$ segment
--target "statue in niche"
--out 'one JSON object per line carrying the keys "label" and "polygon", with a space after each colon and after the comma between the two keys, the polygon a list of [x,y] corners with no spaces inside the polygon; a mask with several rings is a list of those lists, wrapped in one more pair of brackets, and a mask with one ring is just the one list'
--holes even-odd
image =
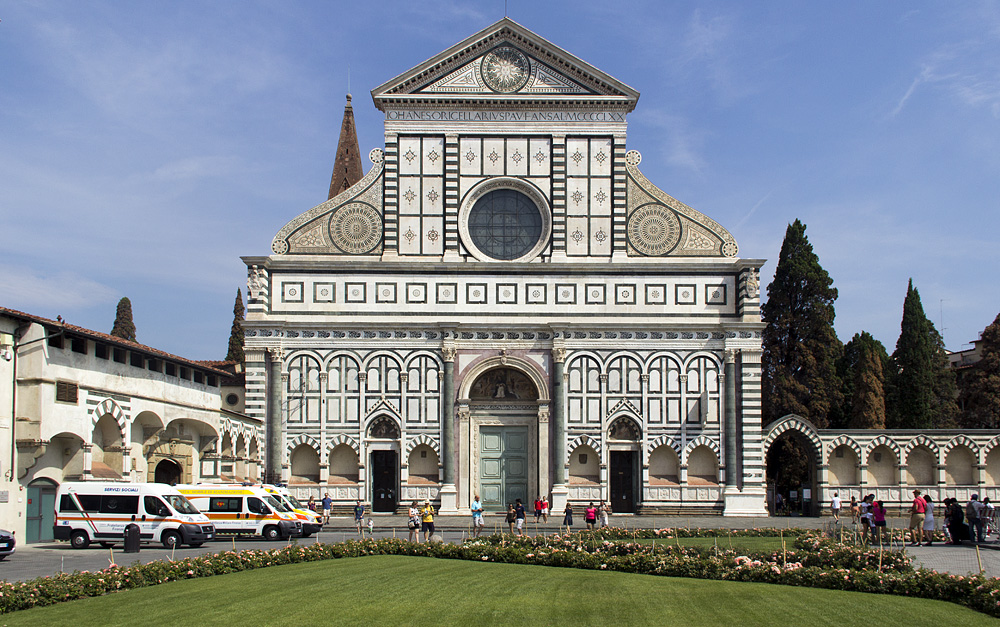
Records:
{"label": "statue in niche", "polygon": [[475,382],[470,391],[470,399],[477,400],[507,400],[511,401],[526,400],[538,400],[538,393],[534,384],[523,372],[510,368],[496,368],[483,373]]}
{"label": "statue in niche", "polygon": [[394,421],[386,417],[380,417],[373,422],[369,428],[368,432],[369,438],[378,439],[397,439],[401,436],[399,430]]}
{"label": "statue in niche", "polygon": [[640,440],[640,433],[634,422],[626,418],[618,418],[611,426],[609,430],[609,439],[615,440],[636,441]]}

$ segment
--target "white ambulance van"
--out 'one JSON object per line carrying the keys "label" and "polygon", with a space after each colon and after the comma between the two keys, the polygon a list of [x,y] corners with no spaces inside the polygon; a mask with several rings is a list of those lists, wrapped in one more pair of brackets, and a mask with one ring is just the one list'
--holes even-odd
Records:
{"label": "white ambulance van", "polygon": [[218,534],[239,534],[258,535],[269,540],[302,536],[302,522],[282,504],[260,486],[247,486],[208,484],[175,486],[179,492],[187,498],[212,521]]}
{"label": "white ambulance van", "polygon": [[300,520],[302,521],[303,537],[309,538],[313,533],[321,531],[323,527],[320,515],[310,510],[289,493],[288,487],[265,484],[262,487],[277,500],[278,500]]}
{"label": "white ambulance van", "polygon": [[54,538],[61,540],[69,540],[72,547],[81,549],[89,546],[91,542],[99,542],[104,548],[123,543],[125,526],[133,522],[140,526],[140,540],[148,542],[159,542],[168,548],[183,544],[196,547],[215,537],[214,524],[174,488],[165,484],[147,483],[95,482],[70,482],[60,485],[57,492],[54,528]]}

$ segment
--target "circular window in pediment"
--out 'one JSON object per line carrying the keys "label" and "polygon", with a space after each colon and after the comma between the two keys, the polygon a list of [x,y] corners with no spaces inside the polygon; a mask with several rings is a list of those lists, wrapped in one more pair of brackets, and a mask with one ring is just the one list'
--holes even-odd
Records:
{"label": "circular window in pediment", "polygon": [[546,200],[537,188],[517,179],[503,177],[488,180],[471,191],[466,198],[460,211],[459,223],[461,238],[473,256],[483,261],[526,261],[537,257],[547,245],[551,230],[551,218]]}
{"label": "circular window in pediment", "polygon": [[502,46],[495,49],[484,56],[481,66],[481,72],[484,80],[490,89],[502,93],[509,93],[518,91],[527,83],[530,73],[530,64],[526,56],[518,50],[509,46]]}

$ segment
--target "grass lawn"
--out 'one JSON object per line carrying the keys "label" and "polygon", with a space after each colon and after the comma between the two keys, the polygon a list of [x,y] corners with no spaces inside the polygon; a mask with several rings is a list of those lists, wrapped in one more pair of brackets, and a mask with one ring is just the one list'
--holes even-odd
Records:
{"label": "grass lawn", "polygon": [[232,625],[297,625],[327,624],[362,625],[592,625],[774,625],[871,625],[875,616],[883,624],[955,624],[965,626],[996,624],[994,619],[953,604],[912,598],[748,583],[721,582],[595,571],[398,556],[378,556],[281,566],[203,579],[195,579],[8,614],[0,617],[2,625]]}

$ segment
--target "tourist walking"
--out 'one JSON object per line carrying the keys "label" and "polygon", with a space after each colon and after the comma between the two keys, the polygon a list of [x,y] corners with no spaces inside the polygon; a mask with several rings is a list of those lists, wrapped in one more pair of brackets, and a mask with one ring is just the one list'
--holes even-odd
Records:
{"label": "tourist walking", "polygon": [[951,544],[958,545],[962,543],[968,536],[967,526],[964,521],[964,513],[962,507],[955,498],[947,498],[948,526],[951,537]]}
{"label": "tourist walking", "polygon": [[909,529],[911,534],[911,542],[910,546],[919,546],[923,533],[923,524],[925,519],[926,503],[922,497],[920,490],[914,490],[913,493],[914,498],[911,504]]}
{"label": "tourist walking", "polygon": [[609,526],[609,520],[611,509],[610,505],[601,500],[599,511],[600,521],[600,527],[604,528]]}
{"label": "tourist walking", "polygon": [[424,506],[421,511],[421,529],[424,534],[424,543],[429,542],[430,538],[434,533],[434,524],[433,519],[435,512],[433,507],[429,501],[425,501]]}
{"label": "tourist walking", "polygon": [[317,509],[316,501],[315,496],[311,495],[308,500],[307,504],[307,508],[311,511],[315,513]]}
{"label": "tourist walking", "polygon": [[883,531],[886,526],[886,512],[883,501],[872,502],[872,521],[873,543],[877,541],[880,546],[882,543]]}
{"label": "tourist walking", "polygon": [[873,503],[874,495],[868,495],[863,498],[859,505],[859,519],[861,526],[862,541],[870,541],[872,533],[872,526],[871,522],[872,518],[871,508]]}
{"label": "tourist walking", "polygon": [[860,512],[860,508],[858,503],[856,497],[852,495],[851,498],[850,508],[852,516],[852,521],[854,525],[858,524],[859,520]]}
{"label": "tourist walking", "polygon": [[839,523],[839,519],[841,507],[841,500],[839,497],[839,493],[835,492],[831,500],[831,511],[836,523]]}
{"label": "tourist walking", "polygon": [[535,523],[537,524],[542,515],[542,502],[541,497],[536,497],[536,500],[534,502],[534,511]]}
{"label": "tourist walking", "polygon": [[923,495],[925,502],[925,517],[923,527],[923,535],[926,546],[932,546],[933,539],[933,535],[935,528],[935,521],[933,512],[934,508],[934,504],[930,495]]}
{"label": "tourist walking", "polygon": [[588,506],[585,510],[585,521],[588,531],[593,531],[597,520],[597,509],[591,501]]}
{"label": "tourist walking", "polygon": [[542,498],[542,513],[543,523],[547,523],[547,519],[549,514],[549,501],[547,495]]}
{"label": "tourist walking", "polygon": [[408,511],[408,520],[407,524],[409,532],[409,542],[416,542],[418,539],[418,534],[420,526],[420,513],[417,500],[412,501]]}
{"label": "tourist walking", "polygon": [[567,531],[569,531],[573,524],[573,510],[571,504],[567,501],[564,511],[563,525],[567,527]]}
{"label": "tourist walking", "polygon": [[970,532],[970,539],[975,543],[984,541],[984,522],[982,516],[983,509],[982,504],[978,499],[978,494],[972,494],[970,500],[967,505],[965,513]]}
{"label": "tourist walking", "polygon": [[471,502],[472,520],[472,527],[473,537],[479,537],[484,526],[483,513],[483,507],[478,494],[476,494],[472,503]]}
{"label": "tourist walking", "polygon": [[514,527],[516,520],[516,513],[513,504],[509,503],[508,502],[508,506],[505,521],[508,526],[509,533],[513,535],[514,531]]}
{"label": "tourist walking", "polygon": [[514,508],[515,514],[516,531],[519,536],[523,535],[523,527],[526,516],[524,507],[520,499],[516,499]]}
{"label": "tourist walking", "polygon": [[354,509],[354,515],[356,527],[359,534],[363,539],[364,536],[363,529],[362,529],[365,510],[364,506],[360,500],[357,500]]}
{"label": "tourist walking", "polygon": [[332,503],[332,499],[330,498],[328,493],[324,493],[324,497],[322,500],[322,505],[324,521],[324,525],[329,523],[330,516],[331,512]]}

